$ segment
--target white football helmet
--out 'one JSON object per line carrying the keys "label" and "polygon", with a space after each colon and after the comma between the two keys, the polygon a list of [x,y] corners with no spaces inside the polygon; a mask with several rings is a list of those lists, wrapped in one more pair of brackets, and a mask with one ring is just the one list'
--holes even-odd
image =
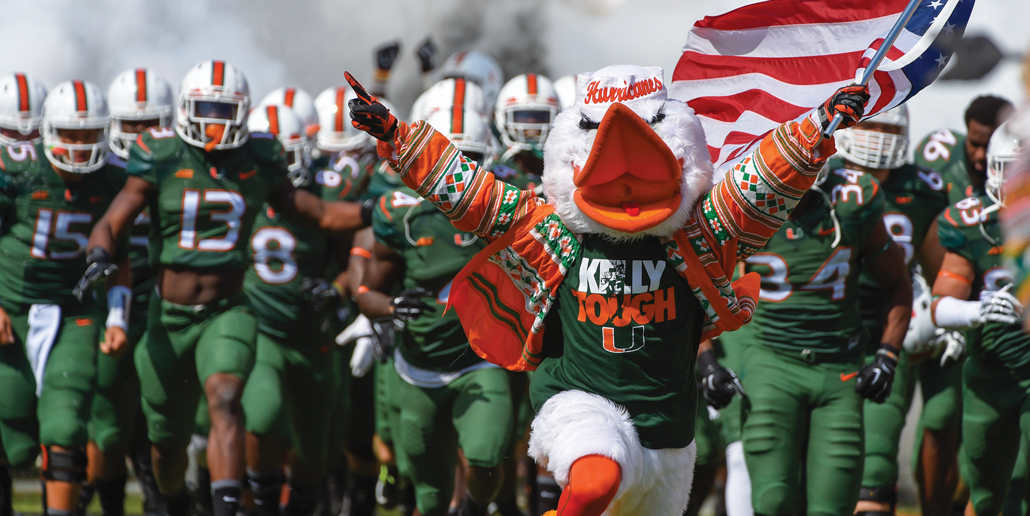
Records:
{"label": "white football helmet", "polygon": [[558,97],[561,109],[565,109],[573,105],[575,101],[576,87],[576,75],[570,74],[561,77],[553,82],[553,86]]}
{"label": "white football helmet", "polygon": [[375,147],[375,140],[367,133],[356,128],[352,125],[349,113],[348,102],[357,96],[347,84],[328,88],[317,96],[314,103],[319,118],[319,129],[316,136],[316,143],[319,148],[330,152],[351,151],[363,151]]}
{"label": "white football helmet", "polygon": [[304,128],[307,137],[313,137],[318,129],[319,122],[313,99],[309,93],[302,89],[293,87],[283,87],[275,90],[265,96],[258,106],[281,105],[288,107],[299,120]]}
{"label": "white football helmet", "polygon": [[204,148],[214,138],[207,134],[208,127],[214,125],[225,125],[221,138],[211,147],[216,150],[233,149],[244,145],[248,139],[247,126],[247,119],[250,109],[249,87],[246,79],[240,70],[225,61],[211,60],[197,64],[187,72],[181,83],[178,95],[178,107],[176,117],[176,131],[183,140],[192,145]]}
{"label": "white football helmet", "polygon": [[110,142],[111,150],[120,157],[128,158],[130,148],[137,137],[139,133],[123,131],[122,121],[136,122],[147,120],[158,120],[158,127],[171,128],[174,102],[170,85],[160,76],[147,68],[138,68],[125,71],[118,75],[109,87],[107,97],[111,117]]}
{"label": "white football helmet", "polygon": [[545,76],[533,73],[517,75],[504,85],[497,100],[495,112],[495,123],[504,144],[515,152],[522,150],[542,150],[551,123],[560,109],[558,97],[550,80]]}
{"label": "white football helmet", "polygon": [[1002,188],[1005,180],[1006,168],[1017,159],[1022,147],[1022,141],[1010,128],[1008,121],[998,126],[989,140],[987,151],[987,174],[985,188],[987,195],[998,204],[1004,205],[1004,193]]}
{"label": "white football helmet", "polygon": [[[43,104],[47,94],[47,89],[41,82],[23,73],[11,73],[0,77],[0,128],[16,131],[20,134],[21,138],[6,136],[0,133],[0,144],[7,144],[22,140],[29,140],[32,133],[40,128]],[[41,142],[41,136],[30,139],[34,143]]]}
{"label": "white football helmet", "polygon": [[476,50],[458,52],[450,56],[440,68],[438,74],[439,80],[459,77],[468,79],[481,87],[486,97],[487,105],[491,108],[498,95],[504,80],[503,71],[496,60],[484,52]]}
{"label": "white football helmet", "polygon": [[308,168],[310,161],[310,151],[308,145],[308,140],[301,122],[289,107],[283,105],[272,104],[260,106],[251,112],[248,121],[248,133],[270,133],[276,136],[284,148],[287,154],[289,177],[295,186],[301,186],[307,184],[309,180]]}
{"label": "white football helmet", "polygon": [[481,168],[488,169],[491,165],[494,159],[491,140],[492,134],[488,123],[476,111],[456,106],[448,111],[438,111],[425,120],[435,129],[446,136],[457,149],[466,157],[478,163]]}
{"label": "white football helmet", "polygon": [[[109,113],[102,91],[90,82],[75,80],[62,83],[49,93],[43,106],[41,131],[45,147],[44,151],[46,156],[55,167],[68,172],[82,174],[98,170],[104,166],[108,150],[109,128]],[[94,142],[62,142],[59,132],[64,130],[96,130]],[[83,160],[82,155],[86,152],[90,153]]]}
{"label": "white football helmet", "polygon": [[411,121],[426,120],[434,113],[441,110],[448,111],[455,105],[460,104],[488,119],[490,113],[484,92],[475,82],[462,78],[451,78],[439,81],[424,92],[416,99],[412,107],[410,118]]}
{"label": "white football helmet", "polygon": [[864,120],[862,122],[873,122],[900,127],[900,134],[894,134],[876,130],[865,129],[860,125],[839,131],[836,137],[836,149],[844,159],[858,165],[874,169],[894,169],[905,165],[907,153],[909,125],[909,113],[906,105],[903,104]]}

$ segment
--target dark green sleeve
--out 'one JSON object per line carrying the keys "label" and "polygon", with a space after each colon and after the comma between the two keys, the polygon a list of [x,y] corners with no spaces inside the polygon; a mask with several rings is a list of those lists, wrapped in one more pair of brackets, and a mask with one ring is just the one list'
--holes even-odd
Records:
{"label": "dark green sleeve", "polygon": [[387,191],[378,201],[372,215],[372,227],[377,241],[394,251],[399,253],[409,245],[405,237],[403,219],[405,213],[410,205],[399,209],[390,202],[395,191]]}
{"label": "dark green sleeve", "polygon": [[960,226],[956,224],[958,215],[956,206],[950,206],[942,212],[938,218],[938,235],[941,245],[947,250],[974,261],[974,258],[968,256],[967,244],[967,240],[965,232],[965,226]]}
{"label": "dark green sleeve", "polygon": [[147,132],[142,132],[130,149],[129,159],[127,160],[126,173],[129,175],[138,177],[152,184],[157,184],[157,163],[154,156],[153,148],[157,145],[157,141]]}

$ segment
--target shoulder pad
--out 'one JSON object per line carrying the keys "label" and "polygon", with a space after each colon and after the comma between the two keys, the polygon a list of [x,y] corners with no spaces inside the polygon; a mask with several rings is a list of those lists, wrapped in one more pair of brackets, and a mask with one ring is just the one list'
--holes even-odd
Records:
{"label": "shoulder pad", "polygon": [[246,144],[248,151],[258,159],[262,161],[276,161],[285,159],[285,150],[277,138],[273,135],[269,133],[250,133],[248,142]]}
{"label": "shoulder pad", "polygon": [[832,171],[822,187],[830,196],[833,203],[838,206],[845,205],[863,206],[869,203],[880,190],[879,184],[872,175],[843,168],[839,168]]}
{"label": "shoulder pad", "polygon": [[955,150],[960,149],[965,137],[962,133],[948,129],[941,129],[928,135],[921,140],[914,153],[915,159],[919,162],[936,166],[941,166],[949,161],[956,156]]}
{"label": "shoulder pad", "polygon": [[158,128],[154,127],[146,130],[139,134],[134,147],[140,147],[138,148],[151,156],[153,161],[161,161],[175,158],[179,151],[185,143],[176,133],[174,129],[170,128]]}
{"label": "shoulder pad", "polygon": [[968,197],[950,206],[943,211],[938,218],[939,225],[961,229],[975,226],[981,222],[981,213],[985,207],[980,198],[976,197]]}
{"label": "shoulder pad", "polygon": [[44,148],[42,143],[33,145],[31,142],[18,142],[5,145],[0,149],[0,170],[11,175],[18,175],[38,169],[43,160],[47,159],[44,153]]}

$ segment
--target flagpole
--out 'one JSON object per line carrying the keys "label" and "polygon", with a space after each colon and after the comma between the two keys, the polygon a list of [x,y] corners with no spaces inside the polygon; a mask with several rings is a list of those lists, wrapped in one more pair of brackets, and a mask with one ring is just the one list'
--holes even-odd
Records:
{"label": "flagpole", "polygon": [[[894,43],[912,16],[922,0],[911,0],[889,33],[885,37],[883,42],[867,66],[858,85],[866,86],[872,78],[876,70],[890,48],[892,48]],[[824,139],[828,139],[837,128],[843,119],[843,115],[837,112],[834,117],[822,135]]]}

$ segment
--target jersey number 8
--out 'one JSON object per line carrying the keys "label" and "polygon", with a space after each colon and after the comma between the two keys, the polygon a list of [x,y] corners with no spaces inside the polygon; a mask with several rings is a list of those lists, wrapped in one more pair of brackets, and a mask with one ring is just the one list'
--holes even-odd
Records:
{"label": "jersey number 8", "polygon": [[[293,253],[296,248],[296,240],[293,234],[284,228],[274,227],[264,227],[255,232],[251,240],[251,245],[254,252],[253,259],[255,271],[262,280],[270,284],[281,284],[288,283],[296,277],[298,272],[298,267]],[[273,267],[272,261],[278,261],[281,265],[277,268]],[[274,246],[270,245],[274,242]]]}

